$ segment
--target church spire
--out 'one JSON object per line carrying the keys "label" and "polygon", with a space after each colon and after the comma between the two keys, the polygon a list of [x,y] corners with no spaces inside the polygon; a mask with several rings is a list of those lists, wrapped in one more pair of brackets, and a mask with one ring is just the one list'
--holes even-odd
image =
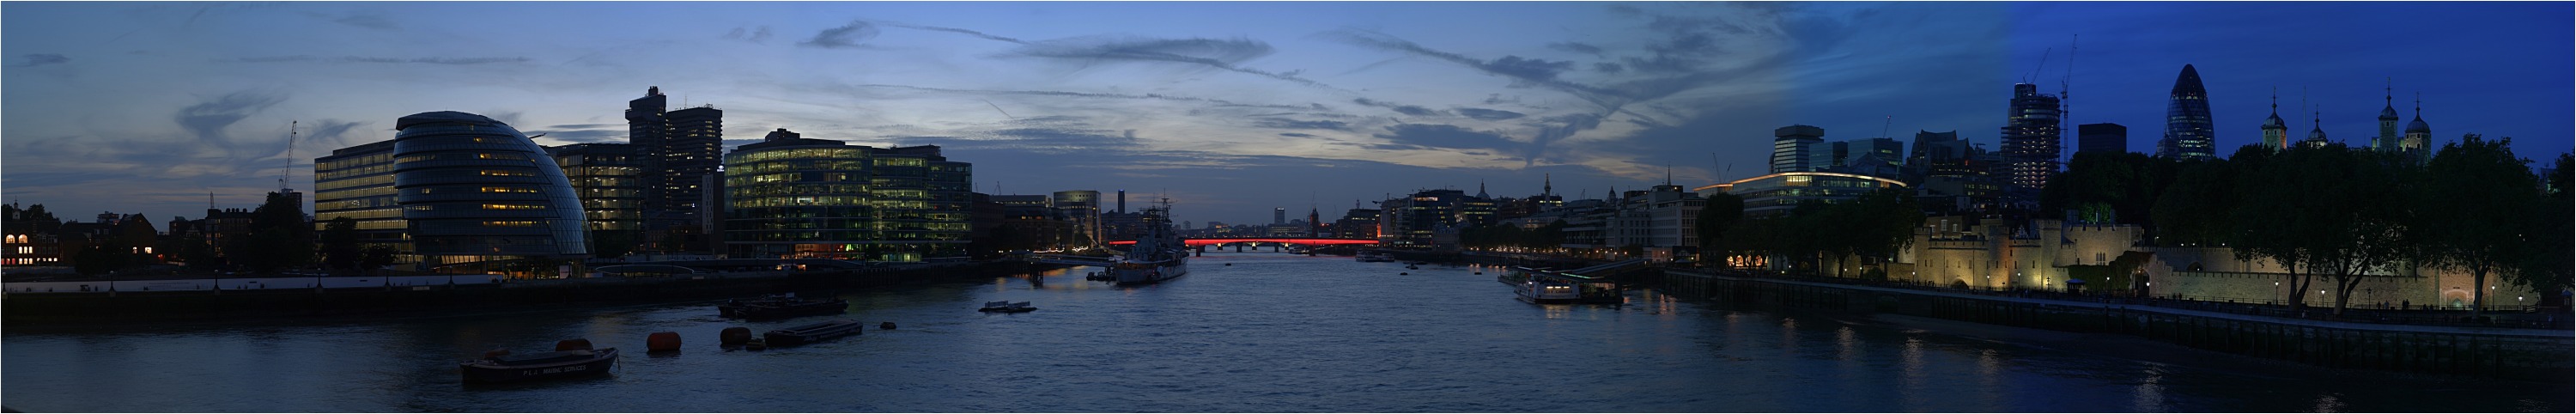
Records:
{"label": "church spire", "polygon": [[1552,174],[1543,174],[1543,189],[1542,196],[1552,195]]}

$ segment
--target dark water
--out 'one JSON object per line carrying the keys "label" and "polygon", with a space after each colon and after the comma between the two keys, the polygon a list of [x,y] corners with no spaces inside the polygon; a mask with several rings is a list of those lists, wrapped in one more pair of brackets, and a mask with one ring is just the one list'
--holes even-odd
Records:
{"label": "dark water", "polygon": [[[1638,292],[1628,307],[1540,306],[1515,301],[1507,287],[1473,267],[1425,267],[1267,253],[1226,253],[1200,258],[1190,276],[1163,285],[1123,289],[1080,279],[1086,267],[1042,276],[1042,285],[1020,278],[842,294],[855,305],[849,317],[871,325],[863,335],[815,345],[755,352],[719,350],[715,334],[728,325],[764,330],[828,319],[817,317],[749,324],[719,319],[709,302],[580,310],[396,317],[357,321],[9,328],[0,339],[5,405],[27,411],[218,412],[411,411],[538,412],[1091,412],[1419,412],[2146,412],[2183,411],[2569,412],[2576,393],[2564,385],[2457,380],[2306,368],[2183,350],[2178,364],[2054,349],[1884,324],[1863,317],[1738,309]],[[572,336],[628,351],[614,375],[580,380],[505,386],[460,386],[454,362],[500,346],[533,351]],[[679,331],[688,347],[676,356],[648,356],[641,352],[647,333]],[[973,309],[994,300],[1029,301],[1042,310],[1024,314],[982,314]],[[898,322],[898,330],[876,330],[882,321]]]}

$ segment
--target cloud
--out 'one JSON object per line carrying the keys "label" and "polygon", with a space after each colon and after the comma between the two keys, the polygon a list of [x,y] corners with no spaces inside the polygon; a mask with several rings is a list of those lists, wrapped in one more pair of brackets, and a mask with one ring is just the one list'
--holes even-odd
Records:
{"label": "cloud", "polygon": [[1252,126],[1265,128],[1288,129],[1312,129],[1335,130],[1346,130],[1350,125],[1339,121],[1317,120],[1310,121],[1274,118],[1261,118],[1253,121]]}
{"label": "cloud", "polygon": [[380,63],[405,64],[473,65],[500,63],[520,63],[532,60],[525,57],[446,57],[398,58],[352,56],[319,57],[307,55],[286,56],[254,57],[223,60],[216,60],[220,62],[247,63],[321,62],[332,63]]}
{"label": "cloud", "polygon": [[1217,99],[1157,94],[1125,94],[1032,90],[986,90],[939,88],[902,85],[872,84],[854,85],[863,88],[877,88],[900,89],[933,92],[1006,95],[1052,96],[1115,99],[1157,100],[1212,103],[1224,106],[1258,107],[1280,109],[1321,109],[1318,107],[1270,104],[1249,104]]}
{"label": "cloud", "polygon": [[1505,120],[1523,117],[1525,114],[1510,111],[1467,107],[1452,108],[1462,115],[1475,119],[1482,120]]}
{"label": "cloud", "polygon": [[1593,65],[1596,72],[1607,74],[1616,74],[1621,72],[1625,69],[1621,64],[1606,62],[1597,62]]}
{"label": "cloud", "polygon": [[628,131],[622,130],[594,129],[562,130],[532,130],[523,132],[531,136],[543,134],[545,138],[575,143],[623,143],[627,138]]}
{"label": "cloud", "polygon": [[36,53],[21,55],[25,62],[21,64],[8,65],[14,67],[29,67],[53,64],[64,64],[70,62],[70,59],[65,55],[54,53]]}
{"label": "cloud", "polygon": [[863,42],[872,38],[879,34],[879,30],[869,23],[864,21],[854,21],[850,24],[821,31],[812,38],[798,44],[804,46],[827,48],[856,48],[861,47]]}
{"label": "cloud", "polygon": [[959,28],[915,25],[889,22],[883,24],[888,26],[921,30],[936,31],[965,34],[986,39],[1019,44],[1028,44],[1028,42],[1015,38],[993,35],[978,31]]}
{"label": "cloud", "polygon": [[721,38],[728,40],[739,40],[754,43],[764,43],[774,34],[768,25],[762,25],[755,28],[739,27],[734,28]]}
{"label": "cloud", "polygon": [[1561,72],[1572,69],[1574,63],[1570,61],[1551,61],[1543,59],[1533,59],[1507,55],[1496,59],[1486,64],[1486,69],[1492,72],[1501,73],[1518,78],[1545,80],[1552,80]]}
{"label": "cloud", "polygon": [[288,97],[283,93],[247,90],[231,93],[178,110],[173,119],[180,127],[197,138],[197,142],[207,144],[231,152],[234,146],[224,129],[260,111],[285,101]]}
{"label": "cloud", "polygon": [[1387,108],[1403,114],[1414,116],[1426,116],[1443,115],[1441,111],[1434,110],[1419,106],[1398,104],[1374,100],[1366,98],[1355,98],[1353,102],[1363,105],[1377,107]]}
{"label": "cloud", "polygon": [[1134,37],[1086,37],[1029,43],[1014,51],[1014,55],[1040,58],[1078,60],[1086,63],[1108,61],[1180,63],[1255,75],[1317,87],[1332,88],[1322,83],[1296,76],[1296,72],[1280,73],[1240,67],[1239,63],[1274,53],[1274,49],[1265,42],[1244,38],[1222,39],[1195,38],[1169,39]]}
{"label": "cloud", "polygon": [[1604,51],[1601,47],[1578,42],[1557,42],[1547,45],[1548,48],[1563,51],[1587,54],[1598,56],[1602,56]]}
{"label": "cloud", "polygon": [[1308,138],[1321,138],[1318,136],[1309,134],[1299,133],[1281,133],[1277,135],[1289,137]]}
{"label": "cloud", "polygon": [[311,143],[324,144],[332,148],[347,147],[363,143],[361,142],[352,142],[347,133],[357,127],[371,124],[365,121],[347,122],[334,119],[323,119],[315,123],[309,131],[302,134],[302,140]]}
{"label": "cloud", "polygon": [[354,14],[330,20],[333,22],[356,27],[380,30],[399,30],[400,26],[396,22],[380,16]]}
{"label": "cloud", "polygon": [[1443,148],[1448,149],[1486,149],[1509,150],[1519,149],[1526,144],[1513,141],[1498,132],[1476,131],[1453,125],[1439,124],[1400,124],[1386,127],[1388,132],[1372,135],[1378,138],[1389,140],[1395,146],[1384,149],[1408,148],[1413,149]]}

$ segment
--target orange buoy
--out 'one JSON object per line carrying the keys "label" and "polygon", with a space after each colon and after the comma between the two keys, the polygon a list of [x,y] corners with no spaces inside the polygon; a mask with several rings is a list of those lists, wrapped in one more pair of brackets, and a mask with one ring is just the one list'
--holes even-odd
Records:
{"label": "orange buoy", "polygon": [[675,332],[658,332],[649,334],[646,342],[648,351],[676,351],[682,348],[682,342],[680,335]]}
{"label": "orange buoy", "polygon": [[740,345],[751,340],[753,336],[751,330],[746,327],[729,327],[722,330],[720,334],[720,343],[724,345]]}
{"label": "orange buoy", "polygon": [[559,341],[555,348],[556,351],[579,350],[592,350],[593,346],[590,342],[582,338],[577,338]]}

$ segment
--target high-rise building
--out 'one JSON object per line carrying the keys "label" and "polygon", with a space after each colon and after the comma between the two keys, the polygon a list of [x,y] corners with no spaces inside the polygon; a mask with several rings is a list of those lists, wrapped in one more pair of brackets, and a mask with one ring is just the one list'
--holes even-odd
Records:
{"label": "high-rise building", "polygon": [[325,229],[332,221],[343,218],[351,219],[362,243],[386,245],[398,249],[397,263],[416,263],[397,196],[394,177],[394,140],[388,140],[333,150],[330,155],[315,158],[315,227],[317,231]]}
{"label": "high-rise building", "polygon": [[1824,130],[1819,127],[1800,125],[1794,125],[1775,129],[1775,140],[1770,169],[1772,173],[1799,171],[1810,171],[1815,159],[1814,146],[1822,141]]}
{"label": "high-rise building", "polygon": [[580,199],[596,253],[607,255],[633,251],[643,243],[645,196],[644,177],[647,173],[645,163],[652,154],[642,146],[618,143],[583,143],[548,148]]}
{"label": "high-rise building", "polygon": [[2277,89],[2272,97],[2272,114],[2267,117],[2261,127],[2264,147],[2275,150],[2284,150],[2288,148],[2287,127],[2285,121],[2278,116],[2278,99]]}
{"label": "high-rise building", "polygon": [[2002,132],[2003,143],[2001,151],[2008,168],[2007,183],[2034,191],[2040,188],[2057,172],[2064,145],[2061,130],[2062,108],[2058,97],[2039,93],[2035,84],[2016,84],[2011,102],[2008,121]]}
{"label": "high-rise building", "polygon": [[944,160],[936,146],[877,148],[850,145],[843,141],[801,138],[793,134],[772,134],[761,142],[742,146],[725,157],[726,223],[724,227],[725,250],[733,258],[819,258],[914,262],[931,258],[964,256],[971,225],[972,196],[966,187],[971,180],[969,164]]}
{"label": "high-rise building", "polygon": [[2163,138],[2159,141],[2157,156],[2186,160],[2197,159],[2210,159],[2215,157],[2215,148],[2213,126],[2207,94],[2200,77],[2193,66],[2187,64],[2178,76],[2175,86],[2171,90],[2167,124]]}
{"label": "high-rise building", "polygon": [[1100,192],[1093,190],[1070,190],[1053,192],[1049,201],[1058,221],[1066,222],[1072,228],[1070,246],[1081,247],[1098,246],[1106,241],[1102,237],[1104,233],[1100,201]]}
{"label": "high-rise building", "polygon": [[1964,157],[1964,147],[1956,145],[1945,145],[1951,143],[1962,142],[1955,131],[1937,133],[1919,130],[1914,139],[1913,146],[1905,162],[1910,166],[1919,166],[1942,162],[1947,162]]}
{"label": "high-rise building", "polygon": [[709,193],[710,181],[720,181],[714,174],[721,162],[722,111],[710,105],[667,111],[667,97],[655,87],[649,87],[647,95],[630,101],[625,116],[628,122],[630,142],[648,153],[643,165],[645,245],[646,249],[662,251],[702,251],[715,249],[692,235],[704,231],[708,217],[705,201],[719,198]]}
{"label": "high-rise building", "polygon": [[400,118],[395,127],[393,178],[403,219],[425,271],[467,273],[533,268],[551,272],[558,261],[589,256],[583,208],[561,167],[539,146],[507,124],[478,115],[451,111],[418,113]]}
{"label": "high-rise building", "polygon": [[2115,123],[2096,123],[2078,125],[2078,153],[2093,152],[2099,152],[2117,154],[2127,152],[2126,127]]}
{"label": "high-rise building", "polygon": [[1274,220],[1272,225],[1282,225],[1287,224],[1286,212],[1283,206],[1280,208],[1274,208]]}

